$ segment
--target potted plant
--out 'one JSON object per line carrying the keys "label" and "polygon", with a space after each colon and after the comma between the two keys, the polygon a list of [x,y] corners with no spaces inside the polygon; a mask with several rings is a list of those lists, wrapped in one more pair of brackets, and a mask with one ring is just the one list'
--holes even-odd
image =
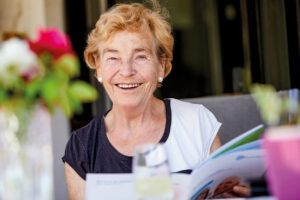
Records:
{"label": "potted plant", "polygon": [[50,116],[56,107],[60,107],[68,118],[82,110],[82,103],[93,101],[97,98],[97,92],[90,84],[80,80],[75,80],[80,71],[78,58],[73,50],[68,36],[55,29],[46,29],[39,29],[38,38],[35,40],[14,38],[6,41],[0,44],[0,157],[1,161],[0,176],[0,199],[52,199],[52,174],[52,155],[51,134],[60,134],[58,133],[51,133]]}
{"label": "potted plant", "polygon": [[299,92],[297,89],[286,91],[276,93],[274,87],[267,85],[255,85],[252,91],[255,99],[261,112],[261,114],[268,127],[264,135],[262,146],[265,151],[265,163],[267,171],[266,172],[269,190],[278,200],[285,199],[294,200],[299,199],[300,173],[300,121]]}

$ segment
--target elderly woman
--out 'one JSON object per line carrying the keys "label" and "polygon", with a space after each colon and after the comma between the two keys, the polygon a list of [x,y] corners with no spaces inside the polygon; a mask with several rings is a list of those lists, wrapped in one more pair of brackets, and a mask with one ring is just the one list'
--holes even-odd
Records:
{"label": "elderly woman", "polygon": [[[171,172],[184,172],[191,171],[195,165],[205,159],[216,149],[221,145],[217,132],[221,124],[216,119],[212,113],[203,106],[188,103],[173,99],[159,99],[154,96],[154,92],[171,70],[173,39],[170,26],[161,13],[161,9],[151,10],[138,3],[122,4],[117,5],[102,15],[96,24],[96,28],[89,35],[85,52],[85,59],[89,67],[96,70],[96,76],[107,92],[113,104],[112,108],[105,114],[93,120],[89,124],[73,133],[67,145],[63,160],[65,164],[67,185],[70,199],[84,199],[86,173],[128,173],[132,171],[132,158],[136,145],[144,143],[163,143],[168,153]],[[237,185],[233,190],[239,195],[245,196],[249,193],[249,189]],[[234,194],[223,194],[230,196]]]}

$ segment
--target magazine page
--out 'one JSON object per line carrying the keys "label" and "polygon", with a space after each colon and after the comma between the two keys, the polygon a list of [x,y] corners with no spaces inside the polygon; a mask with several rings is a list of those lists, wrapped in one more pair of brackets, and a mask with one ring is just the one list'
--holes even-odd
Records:
{"label": "magazine page", "polygon": [[[254,149],[259,149],[261,148],[262,140],[263,139],[261,139],[248,143],[245,144],[230,150],[225,152],[225,153],[222,154],[222,156],[228,154],[235,152],[242,151],[244,151]],[[217,159],[216,157],[214,158],[210,158],[213,159]]]}
{"label": "magazine page", "polygon": [[195,200],[209,198],[219,198],[220,194],[226,191],[230,191],[233,186],[239,184],[246,184],[246,180],[252,179],[256,179],[262,177],[265,171],[263,160],[263,153],[262,149],[248,149],[250,150],[236,151],[232,152],[221,156],[215,159],[212,159],[204,164],[199,168],[193,170],[190,179],[190,184],[189,199]]}
{"label": "magazine page", "polygon": [[[110,173],[104,174],[88,173],[86,183],[86,200],[97,200],[101,199],[118,200],[122,199],[123,200],[130,200],[135,199],[134,182],[133,173],[128,174],[124,173],[116,174],[108,174]],[[190,182],[190,174],[172,173],[172,179],[174,194],[174,200],[184,200],[188,199],[188,195]]]}
{"label": "magazine page", "polygon": [[190,175],[188,174],[178,173],[175,173],[171,174],[172,178],[174,194],[174,200],[187,200],[188,198],[189,193],[190,179]]}
{"label": "magazine page", "polygon": [[219,156],[228,151],[242,145],[259,139],[263,131],[264,125],[261,124],[257,126],[242,134],[223,145],[210,156],[214,158]]}
{"label": "magazine page", "polygon": [[110,200],[121,200],[119,199],[130,200],[135,198],[134,193],[133,176],[131,173],[125,174],[127,173],[121,174],[104,174],[89,173],[87,174],[86,187],[86,195],[85,199],[88,200],[109,199]]}
{"label": "magazine page", "polygon": [[[222,155],[232,151],[234,149],[240,149],[238,148],[245,145],[245,144],[253,142],[259,140],[260,137],[263,131],[264,125],[261,124],[257,126],[244,133],[228,142],[225,144],[224,144],[218,149],[210,155],[207,159],[203,161],[198,163],[195,167],[195,169],[200,168],[202,165],[208,163],[206,162],[210,162],[211,159],[214,159]],[[258,147],[259,147],[259,144],[257,143],[254,144]],[[247,147],[242,147],[245,148]]]}

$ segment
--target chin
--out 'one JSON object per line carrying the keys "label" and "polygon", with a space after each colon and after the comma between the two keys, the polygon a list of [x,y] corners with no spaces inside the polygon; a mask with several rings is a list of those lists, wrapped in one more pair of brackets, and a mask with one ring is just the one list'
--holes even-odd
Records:
{"label": "chin", "polygon": [[119,99],[115,102],[112,102],[116,105],[120,107],[127,108],[135,108],[140,106],[146,104],[146,103],[145,99],[143,99],[136,97],[128,97],[130,98],[126,97],[128,98],[117,98]]}

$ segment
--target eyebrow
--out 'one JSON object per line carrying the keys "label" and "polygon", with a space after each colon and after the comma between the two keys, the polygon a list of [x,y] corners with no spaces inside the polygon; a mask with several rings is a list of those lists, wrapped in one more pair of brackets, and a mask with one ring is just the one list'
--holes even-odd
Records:
{"label": "eyebrow", "polygon": [[152,53],[151,49],[147,48],[137,48],[133,50],[135,51],[133,52],[141,52],[146,51],[144,52]]}
{"label": "eyebrow", "polygon": [[119,52],[119,51],[115,49],[106,48],[103,50],[103,54],[108,52],[112,53],[116,53]]}
{"label": "eyebrow", "polygon": [[[135,48],[134,51],[136,53],[141,52],[145,52],[143,51],[150,53],[152,53],[151,49],[147,48]],[[107,48],[106,47],[103,51],[103,54],[108,53],[118,53],[119,51],[115,49]]]}

